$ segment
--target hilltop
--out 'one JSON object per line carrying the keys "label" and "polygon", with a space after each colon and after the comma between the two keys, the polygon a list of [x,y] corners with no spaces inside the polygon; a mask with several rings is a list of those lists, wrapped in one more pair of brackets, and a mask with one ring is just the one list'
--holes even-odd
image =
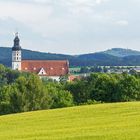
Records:
{"label": "hilltop", "polygon": [[127,103],[107,104],[103,104],[83,106],[75,107],[60,109],[44,111],[38,111],[18,114],[2,116],[0,118],[1,125],[0,126],[0,139],[5,140],[16,140],[14,139],[21,140],[86,140],[126,140],[136,140],[140,139],[140,133],[139,135],[140,127],[140,120],[139,122],[140,114],[140,102],[134,102],[132,103]]}
{"label": "hilltop", "polygon": [[103,53],[115,56],[120,57],[131,56],[136,55],[134,56],[140,55],[140,51],[133,50],[129,49],[117,48],[114,48],[107,50],[103,52]]}
{"label": "hilltop", "polygon": [[[128,65],[133,66],[140,65],[140,56],[138,51],[128,50],[130,51],[123,49],[119,49],[116,48],[114,49],[103,52],[94,53],[78,55],[70,55],[60,54],[40,52],[36,51],[28,50],[23,49],[22,55],[23,59],[42,60],[69,60],[70,64],[70,66],[91,66],[95,65],[104,66],[130,66]],[[11,66],[11,48],[4,47],[0,47],[0,63],[1,63],[9,67]]]}

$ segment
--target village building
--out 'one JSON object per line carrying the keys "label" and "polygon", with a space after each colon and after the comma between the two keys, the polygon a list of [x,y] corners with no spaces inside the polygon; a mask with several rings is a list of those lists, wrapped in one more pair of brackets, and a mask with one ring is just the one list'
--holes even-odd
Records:
{"label": "village building", "polygon": [[135,72],[140,73],[140,67],[136,67],[138,68],[134,68],[131,70],[137,71]]}
{"label": "village building", "polygon": [[63,76],[67,75],[69,72],[69,64],[68,60],[22,60],[22,49],[20,45],[20,40],[17,33],[14,40],[14,46],[12,48],[12,68],[13,70],[17,70],[27,72],[35,73],[41,77],[45,77],[53,79],[57,81],[59,81],[60,77]]}

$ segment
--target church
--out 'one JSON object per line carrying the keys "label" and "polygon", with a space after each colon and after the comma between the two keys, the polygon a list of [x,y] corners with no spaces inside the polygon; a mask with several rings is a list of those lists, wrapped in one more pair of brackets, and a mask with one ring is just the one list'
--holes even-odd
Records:
{"label": "church", "polygon": [[54,80],[59,81],[60,77],[60,76],[64,76],[68,74],[69,72],[69,64],[68,60],[22,60],[22,49],[20,45],[20,40],[17,33],[15,36],[14,42],[14,46],[12,48],[12,68],[13,70],[17,70],[25,72],[29,72],[34,73],[38,75],[42,78],[42,77],[46,77]]}

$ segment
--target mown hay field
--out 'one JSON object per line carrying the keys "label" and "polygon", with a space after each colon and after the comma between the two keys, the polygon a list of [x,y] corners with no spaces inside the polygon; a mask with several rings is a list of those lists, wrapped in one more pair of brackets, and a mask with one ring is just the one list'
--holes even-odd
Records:
{"label": "mown hay field", "polygon": [[18,114],[2,116],[0,118],[0,140],[140,140],[140,102],[134,102],[132,103],[125,103],[107,104],[103,104],[83,106],[60,109],[43,111],[38,111]]}

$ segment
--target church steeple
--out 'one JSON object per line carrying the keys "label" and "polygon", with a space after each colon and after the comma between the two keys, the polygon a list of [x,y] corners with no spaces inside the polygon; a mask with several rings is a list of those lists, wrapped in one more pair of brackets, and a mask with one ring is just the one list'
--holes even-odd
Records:
{"label": "church steeple", "polygon": [[12,47],[12,51],[17,51],[21,50],[20,41],[19,36],[18,38],[18,33],[15,34],[14,42],[14,46]]}
{"label": "church steeple", "polygon": [[21,51],[20,40],[18,36],[18,33],[15,34],[14,42],[14,46],[12,48],[12,69],[15,70],[21,70],[21,62],[22,58]]}

